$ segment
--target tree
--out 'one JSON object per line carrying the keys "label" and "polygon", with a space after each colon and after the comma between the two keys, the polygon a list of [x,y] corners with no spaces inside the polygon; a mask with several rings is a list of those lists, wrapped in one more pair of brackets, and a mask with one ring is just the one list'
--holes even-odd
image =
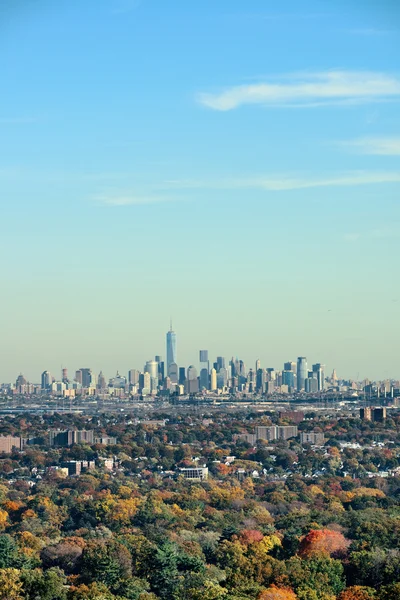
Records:
{"label": "tree", "polygon": [[327,592],[316,591],[316,590],[306,585],[302,585],[297,591],[298,597],[299,600],[336,600],[336,596]]}
{"label": "tree", "polygon": [[117,593],[119,597],[122,597],[127,600],[139,600],[142,594],[146,594],[150,586],[146,580],[137,578],[136,577],[132,577],[126,580],[123,580],[117,589]]}
{"label": "tree", "polygon": [[257,600],[297,600],[297,595],[290,588],[284,587],[278,587],[273,585],[269,588],[261,592]]}
{"label": "tree", "polygon": [[82,554],[82,575],[84,580],[90,582],[94,581],[104,583],[111,589],[119,584],[122,580],[131,576],[131,556],[128,549],[123,545],[113,540],[105,542],[93,542],[87,545]]}
{"label": "tree", "polygon": [[319,530],[312,530],[300,541],[299,554],[303,557],[309,557],[314,555],[323,554],[331,555],[336,552],[345,550],[348,546],[348,543],[345,538],[341,533],[327,529],[323,529]]}
{"label": "tree", "polygon": [[260,531],[256,530],[251,530],[245,529],[247,530],[242,530],[240,533],[239,540],[243,545],[247,545],[251,544],[255,542],[259,542],[263,539],[263,535]]}
{"label": "tree", "polygon": [[351,583],[361,585],[368,585],[374,587],[378,587],[384,583],[388,583],[385,579],[386,552],[382,548],[378,548],[369,552],[365,550],[358,552],[351,552],[349,559],[349,563],[347,568],[348,574],[348,579]]}
{"label": "tree", "polygon": [[386,586],[384,586],[380,589],[378,598],[380,599],[378,600],[398,600],[400,597],[400,583],[396,583]]}
{"label": "tree", "polygon": [[21,579],[23,586],[25,600],[36,600],[38,597],[41,600],[65,600],[67,596],[65,584],[66,582],[66,578],[63,572],[57,568],[52,568],[44,572],[40,569],[28,570],[21,571]]}
{"label": "tree", "polygon": [[186,597],[192,600],[227,600],[233,597],[228,595],[228,591],[217,583],[210,581],[205,581],[203,585],[199,588],[190,588],[187,592]]}
{"label": "tree", "polygon": [[8,513],[4,510],[0,509],[0,530],[4,530],[7,525],[8,521]]}
{"label": "tree", "polygon": [[10,568],[0,568],[0,600],[22,600],[22,583],[20,579],[20,572],[18,569]]}
{"label": "tree", "polygon": [[76,544],[64,543],[60,543],[54,545],[48,546],[42,550],[41,555],[42,563],[45,568],[55,567],[59,567],[67,574],[72,574],[77,571],[83,551],[83,549]]}
{"label": "tree", "polygon": [[8,568],[14,566],[17,556],[17,546],[13,538],[9,535],[5,534],[0,535],[0,569]]}
{"label": "tree", "polygon": [[375,598],[375,592],[372,588],[363,586],[352,586],[344,590],[340,593],[337,600],[370,600]]}
{"label": "tree", "polygon": [[168,600],[173,598],[175,590],[179,582],[178,575],[178,557],[176,549],[172,543],[166,543],[161,547],[156,549],[149,561],[149,567],[150,569],[149,578],[152,590],[162,598]]}
{"label": "tree", "polygon": [[[342,563],[323,554],[306,559],[302,559],[297,556],[293,557],[285,562],[285,566],[286,574],[292,586],[301,600],[318,600],[333,597],[341,592],[345,587]],[[309,590],[315,593],[310,595]]]}
{"label": "tree", "polygon": [[119,537],[119,541],[128,548],[132,558],[132,573],[138,577],[147,577],[149,570],[149,562],[157,547],[143,535],[138,535],[128,534]]}
{"label": "tree", "polygon": [[71,587],[68,593],[68,600],[114,600],[115,596],[110,592],[106,585],[99,583],[94,582],[89,585],[80,585],[76,587]]}

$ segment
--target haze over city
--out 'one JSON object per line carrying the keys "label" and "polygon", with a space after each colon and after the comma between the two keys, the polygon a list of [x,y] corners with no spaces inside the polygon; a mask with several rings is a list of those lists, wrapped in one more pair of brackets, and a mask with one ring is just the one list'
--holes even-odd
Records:
{"label": "haze over city", "polygon": [[156,354],[165,355],[165,335],[171,315],[179,338],[179,363],[186,366],[197,361],[199,348],[207,348],[211,356],[240,356],[249,367],[259,358],[264,366],[281,368],[284,362],[304,355],[346,378],[399,379],[400,290],[398,259],[400,248],[400,138],[399,7],[392,2],[326,2],[311,0],[301,7],[295,0],[282,2],[227,0],[194,2],[145,0],[12,1],[0,4],[2,83],[0,110],[0,198],[2,270],[2,300],[0,381],[13,381],[21,370],[29,381],[37,381],[43,369],[58,374],[62,365],[74,369],[86,365],[110,375],[140,367]]}

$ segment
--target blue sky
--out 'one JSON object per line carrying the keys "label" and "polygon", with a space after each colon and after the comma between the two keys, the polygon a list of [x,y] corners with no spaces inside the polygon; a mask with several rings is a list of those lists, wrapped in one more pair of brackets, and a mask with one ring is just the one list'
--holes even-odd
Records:
{"label": "blue sky", "polygon": [[139,366],[155,354],[165,354],[165,335],[171,314],[178,337],[178,359],[181,364],[197,363],[198,348],[208,348],[211,355],[240,356],[250,366],[259,357],[266,368],[303,355],[346,377],[399,378],[400,291],[399,268],[400,232],[400,67],[400,9],[395,1],[308,1],[226,0],[67,0],[5,0],[0,7],[0,59],[2,78],[0,105],[0,187],[2,303],[0,380],[11,381],[21,369],[34,382],[45,368],[57,374],[62,363],[72,371],[84,365],[107,373]]}

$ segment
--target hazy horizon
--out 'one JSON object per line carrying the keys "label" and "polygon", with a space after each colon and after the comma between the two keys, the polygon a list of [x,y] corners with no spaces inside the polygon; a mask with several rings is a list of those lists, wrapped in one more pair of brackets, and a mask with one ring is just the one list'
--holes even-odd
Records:
{"label": "hazy horizon", "polygon": [[328,3],[316,0],[280,2],[229,0],[167,3],[160,0],[58,0],[6,0],[0,7],[3,93],[0,105],[0,214],[2,221],[2,300],[0,382],[14,381],[21,370],[30,381],[39,381],[41,371],[89,367],[110,377],[119,369],[124,374],[160,353],[165,359],[165,337],[171,314],[178,339],[179,365],[198,364],[198,349],[209,349],[210,358],[238,356],[250,367],[259,357],[263,367],[283,368],[283,362],[305,355],[309,364],[320,362],[343,378],[399,379],[400,293],[399,267],[400,243],[400,74],[398,55],[400,44],[400,7],[389,1]]}

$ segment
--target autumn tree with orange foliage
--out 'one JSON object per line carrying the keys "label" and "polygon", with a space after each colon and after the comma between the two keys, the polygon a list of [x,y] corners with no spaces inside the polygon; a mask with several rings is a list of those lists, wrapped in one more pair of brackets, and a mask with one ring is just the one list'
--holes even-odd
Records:
{"label": "autumn tree with orange foliage", "polygon": [[371,588],[363,586],[352,586],[344,590],[340,593],[337,600],[371,600],[376,597],[375,595],[375,591]]}
{"label": "autumn tree with orange foliage", "polygon": [[348,546],[348,543],[345,537],[339,532],[326,529],[319,530],[312,530],[300,541],[299,555],[302,557],[309,557],[320,554],[324,554],[331,555],[336,552],[346,550]]}
{"label": "autumn tree with orange foliage", "polygon": [[261,592],[257,600],[297,600],[298,598],[296,594],[289,588],[279,587],[273,585],[269,588]]}

